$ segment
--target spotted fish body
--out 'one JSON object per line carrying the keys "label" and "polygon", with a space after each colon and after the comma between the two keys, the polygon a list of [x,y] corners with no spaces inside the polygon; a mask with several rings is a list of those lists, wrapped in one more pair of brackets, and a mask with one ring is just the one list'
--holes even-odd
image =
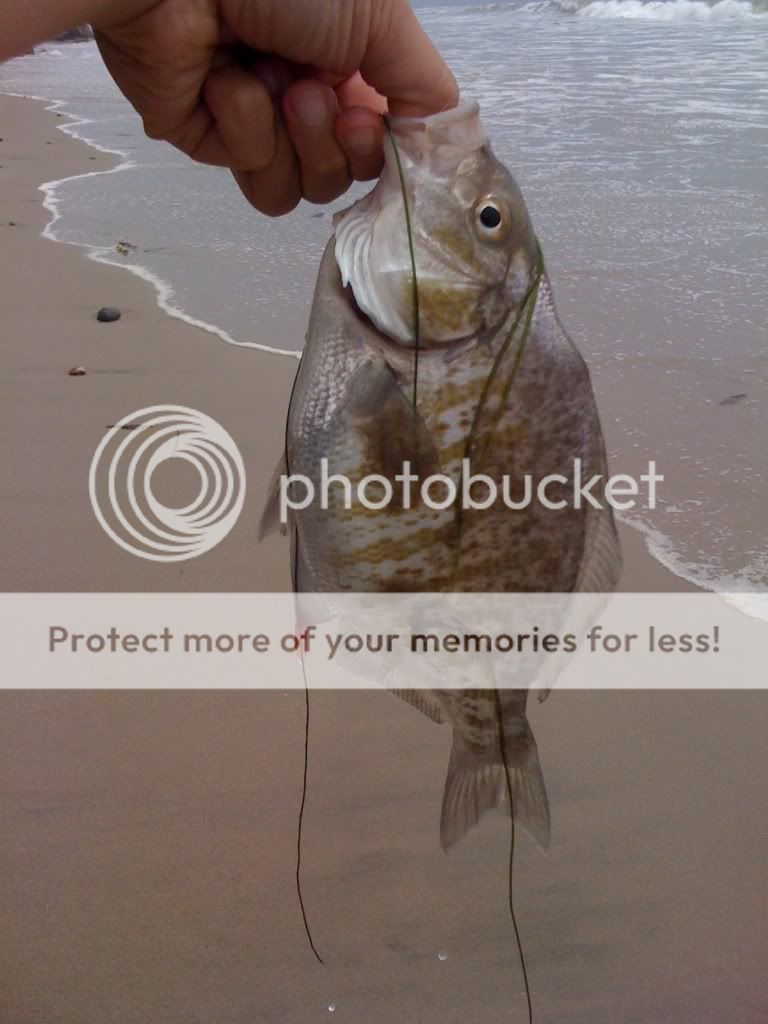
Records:
{"label": "spotted fish body", "polygon": [[[288,473],[306,475],[329,499],[327,509],[317,499],[292,517],[294,580],[298,592],[423,591],[560,592],[613,590],[621,562],[610,508],[572,507],[572,484],[550,484],[546,496],[566,507],[552,510],[534,499],[515,511],[499,500],[484,509],[433,508],[419,500],[419,485],[434,473],[450,477],[461,494],[463,459],[502,488],[506,476],[511,499],[522,499],[527,475],[534,484],[552,473],[572,481],[576,459],[582,480],[606,473],[603,439],[586,366],[560,324],[522,195],[507,169],[491,154],[474,104],[433,118],[403,119],[393,125],[398,153],[389,147],[384,174],[372,192],[340,217],[321,262],[307,338],[289,410],[286,459]],[[452,723],[454,740],[444,798],[441,837],[447,847],[502,798],[505,787],[504,759],[510,769],[515,815],[544,846],[549,838],[549,815],[535,744],[525,713],[526,690],[496,690],[504,681],[490,679],[488,690],[401,690],[397,693],[435,721]],[[416,361],[412,275],[397,155],[406,186],[418,283],[419,349]],[[370,502],[385,498],[387,480],[394,499],[376,510],[354,500],[354,488],[372,474],[365,493]],[[399,477],[406,463],[417,477],[407,504]],[[341,474],[353,487],[351,508],[342,483],[323,484],[322,459],[329,477]],[[429,493],[434,500],[450,497],[439,483]]]}

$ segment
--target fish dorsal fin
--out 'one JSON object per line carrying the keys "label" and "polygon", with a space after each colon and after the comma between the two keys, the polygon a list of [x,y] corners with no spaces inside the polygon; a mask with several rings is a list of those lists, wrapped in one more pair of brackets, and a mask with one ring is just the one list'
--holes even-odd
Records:
{"label": "fish dorsal fin", "polygon": [[[453,741],[445,786],[441,816],[441,845],[446,851],[477,823],[487,811],[498,806],[505,800],[507,785],[504,764],[471,750],[454,729]],[[508,761],[513,799],[515,823],[523,827],[542,849],[546,849],[550,841],[550,818],[547,796],[534,738],[527,724],[529,741],[523,745],[516,744],[517,750],[524,746],[524,753],[515,752]]]}
{"label": "fish dorsal fin", "polygon": [[273,473],[268,487],[267,496],[258,527],[257,538],[259,542],[278,529],[284,535],[286,530],[285,524],[280,522],[280,479],[287,473],[285,453],[283,453],[280,457]]}

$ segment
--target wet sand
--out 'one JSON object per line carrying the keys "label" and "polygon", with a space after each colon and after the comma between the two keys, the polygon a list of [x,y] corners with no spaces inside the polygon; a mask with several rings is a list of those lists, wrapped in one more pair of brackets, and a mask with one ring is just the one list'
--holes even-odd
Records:
{"label": "wet sand", "polygon": [[[304,875],[307,910],[326,967],[314,962],[303,932],[293,879],[304,735],[304,696],[277,691],[246,693],[0,693],[0,1020],[5,1024],[299,1024],[324,1021],[464,1024],[492,1020],[525,1021],[524,1000],[506,905],[507,821],[493,813],[447,857],[439,848],[438,819],[451,735],[386,693],[312,694]],[[295,361],[232,348],[158,311],[151,287],[119,270],[85,261],[82,250],[41,240],[40,182],[109,164],[55,130],[56,119],[34,102],[1,97],[4,365],[0,428],[3,474],[0,484],[1,586],[8,591],[270,590],[288,587],[286,544],[279,538],[255,545],[261,495],[278,450]],[[531,713],[552,804],[553,846],[546,858],[521,834],[515,868],[516,898],[538,1021],[601,1024],[754,1024],[768,1004],[763,965],[767,961],[764,694],[556,694]],[[251,488],[239,525],[215,551],[180,566],[147,564],[123,552],[104,535],[92,514],[85,485],[90,457],[106,426],[127,412],[159,401],[203,409],[226,426],[244,453]],[[650,558],[638,533],[625,533],[625,589],[666,590],[685,586]],[[119,324],[96,324],[94,311],[106,303],[124,310]],[[85,378],[66,376],[77,363],[87,366]]]}

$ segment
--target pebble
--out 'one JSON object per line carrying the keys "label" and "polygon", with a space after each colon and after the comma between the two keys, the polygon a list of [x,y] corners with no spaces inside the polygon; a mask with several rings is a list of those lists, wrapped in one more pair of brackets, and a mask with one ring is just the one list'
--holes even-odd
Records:
{"label": "pebble", "polygon": [[102,307],[97,314],[97,321],[106,323],[115,322],[121,318],[121,311],[114,307]]}
{"label": "pebble", "polygon": [[82,366],[77,366],[69,369],[68,374],[70,376],[82,376],[86,375],[86,369]]}

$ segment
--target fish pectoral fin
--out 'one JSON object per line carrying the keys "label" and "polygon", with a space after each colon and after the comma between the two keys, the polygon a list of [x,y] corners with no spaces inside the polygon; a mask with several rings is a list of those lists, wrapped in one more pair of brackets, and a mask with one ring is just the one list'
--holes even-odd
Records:
{"label": "fish pectoral fin", "polygon": [[[454,730],[454,735],[444,792],[440,828],[442,848],[447,850],[477,823],[487,811],[497,807],[507,799],[507,782],[504,764],[491,762],[485,757],[470,750]],[[529,731],[529,742],[524,744],[525,754],[514,753],[508,760],[515,823],[521,826],[542,849],[547,849],[550,841],[550,819],[547,795],[533,735]]]}
{"label": "fish pectoral fin", "polygon": [[287,529],[286,524],[282,523],[280,517],[280,480],[287,472],[287,466],[284,452],[280,458],[270,480],[267,496],[258,527],[257,538],[258,543],[278,529],[282,535],[286,535]]}
{"label": "fish pectoral fin", "polygon": [[400,386],[394,373],[386,362],[381,358],[369,360],[357,370],[350,384],[344,414],[352,418],[354,428],[366,438],[369,455],[382,474],[390,478],[403,471],[404,462],[409,462],[411,470],[421,479],[440,472],[439,455],[424,421]]}

